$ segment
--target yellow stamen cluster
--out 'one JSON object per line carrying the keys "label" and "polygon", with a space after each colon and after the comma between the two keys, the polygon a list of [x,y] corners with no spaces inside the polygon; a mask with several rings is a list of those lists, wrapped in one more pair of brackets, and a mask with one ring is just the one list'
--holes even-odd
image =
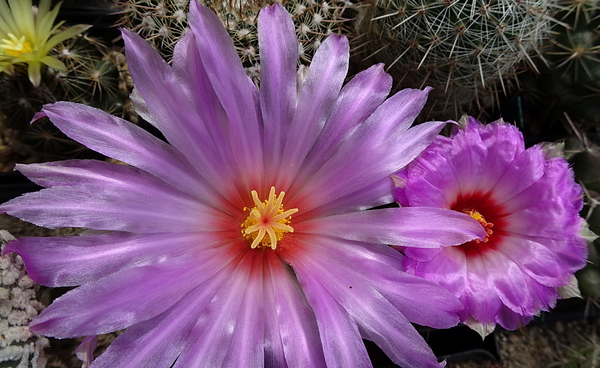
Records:
{"label": "yellow stamen cluster", "polygon": [[255,205],[252,209],[244,208],[244,210],[249,210],[250,212],[246,220],[241,224],[242,230],[242,234],[248,241],[252,241],[251,248],[264,247],[269,247],[274,250],[277,248],[277,242],[282,240],[285,233],[295,231],[290,225],[291,215],[299,211],[297,208],[290,209],[286,211],[283,207],[283,199],[286,193],[282,191],[277,197],[275,194],[275,188],[271,187],[268,199],[261,203],[258,194],[255,190],[251,191],[252,198]]}
{"label": "yellow stamen cluster", "polygon": [[485,243],[489,241],[489,237],[493,234],[493,230],[491,228],[495,225],[491,222],[487,222],[483,216],[477,211],[473,209],[466,209],[462,211],[467,214],[471,217],[476,220],[484,227],[486,232],[486,236],[484,238],[480,239],[475,239],[474,242],[477,243],[481,243],[481,242]]}
{"label": "yellow stamen cluster", "polygon": [[18,38],[12,33],[8,33],[7,35],[9,39],[1,39],[2,44],[0,44],[0,48],[4,49],[5,53],[11,56],[17,57],[21,57],[21,55],[28,53],[32,53],[33,49],[30,43],[26,41],[25,36]]}

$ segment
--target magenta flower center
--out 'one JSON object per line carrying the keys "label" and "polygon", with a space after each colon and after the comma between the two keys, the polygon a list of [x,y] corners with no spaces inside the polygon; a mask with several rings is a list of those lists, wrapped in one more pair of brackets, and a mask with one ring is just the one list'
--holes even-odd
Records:
{"label": "magenta flower center", "polygon": [[245,206],[244,211],[250,210],[248,217],[241,225],[242,229],[242,234],[249,243],[252,249],[259,247],[263,248],[268,247],[274,250],[277,248],[277,243],[283,239],[285,233],[292,232],[295,230],[289,225],[291,219],[291,215],[299,211],[296,207],[285,211],[283,204],[283,199],[286,193],[282,191],[277,197],[275,194],[275,188],[271,187],[269,195],[267,200],[261,201],[256,190],[252,190],[251,193],[255,207],[250,209]]}
{"label": "magenta flower center", "polygon": [[498,205],[491,197],[489,193],[476,192],[468,195],[459,194],[457,198],[450,207],[450,209],[468,214],[470,216],[476,220],[485,228],[486,232],[485,237],[465,243],[459,246],[463,250],[467,256],[477,256],[491,249],[496,249],[505,232],[506,222],[504,219],[507,215],[502,206]]}

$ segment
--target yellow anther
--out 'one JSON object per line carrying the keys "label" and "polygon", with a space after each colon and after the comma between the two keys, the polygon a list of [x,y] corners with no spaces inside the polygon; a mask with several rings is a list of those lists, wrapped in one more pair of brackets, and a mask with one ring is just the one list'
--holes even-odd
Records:
{"label": "yellow anther", "polygon": [[18,38],[12,33],[8,33],[7,35],[9,39],[2,39],[2,44],[0,44],[0,48],[4,49],[4,52],[9,55],[16,57],[19,57],[24,54],[29,53],[33,51],[31,44],[27,42],[24,35]]}
{"label": "yellow anther", "polygon": [[471,217],[476,220],[484,227],[486,232],[486,236],[483,238],[479,239],[475,239],[474,242],[477,243],[483,242],[485,243],[489,241],[489,237],[493,234],[493,230],[491,228],[495,225],[491,222],[487,222],[483,216],[477,211],[473,209],[464,209],[463,212],[467,214]]}
{"label": "yellow anther", "polygon": [[255,207],[251,208],[244,208],[244,210],[249,210],[250,212],[246,220],[241,224],[242,230],[242,234],[248,241],[252,241],[251,248],[264,247],[269,247],[273,250],[277,248],[277,242],[282,240],[285,233],[295,231],[290,225],[291,215],[299,211],[297,208],[290,209],[286,211],[283,207],[283,199],[286,194],[282,191],[277,197],[275,194],[275,188],[271,187],[268,198],[265,202],[261,202],[257,192],[252,189],[251,194]]}

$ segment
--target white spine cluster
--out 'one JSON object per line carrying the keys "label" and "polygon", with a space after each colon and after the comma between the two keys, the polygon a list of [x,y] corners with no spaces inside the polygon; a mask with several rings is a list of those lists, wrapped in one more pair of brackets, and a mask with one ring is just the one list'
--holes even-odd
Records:
{"label": "white spine cluster", "polygon": [[[21,258],[12,254],[6,254],[0,258],[0,366],[5,366],[1,363],[6,363],[15,368],[41,368],[45,366],[46,360],[42,351],[49,344],[47,339],[30,331],[27,324],[36,316],[43,307],[41,303],[36,300],[36,294],[37,288],[33,281],[27,275]],[[7,242],[14,239],[11,234],[4,230],[0,230],[0,246],[2,250]]]}

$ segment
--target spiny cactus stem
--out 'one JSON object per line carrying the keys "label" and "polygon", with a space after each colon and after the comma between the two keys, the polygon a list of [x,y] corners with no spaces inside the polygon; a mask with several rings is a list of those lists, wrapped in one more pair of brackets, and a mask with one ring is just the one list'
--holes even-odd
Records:
{"label": "spiny cactus stem", "polygon": [[394,30],[401,26],[408,21],[413,18],[421,14],[420,12],[417,12],[413,14],[406,18],[402,21],[390,29],[390,30]]}

